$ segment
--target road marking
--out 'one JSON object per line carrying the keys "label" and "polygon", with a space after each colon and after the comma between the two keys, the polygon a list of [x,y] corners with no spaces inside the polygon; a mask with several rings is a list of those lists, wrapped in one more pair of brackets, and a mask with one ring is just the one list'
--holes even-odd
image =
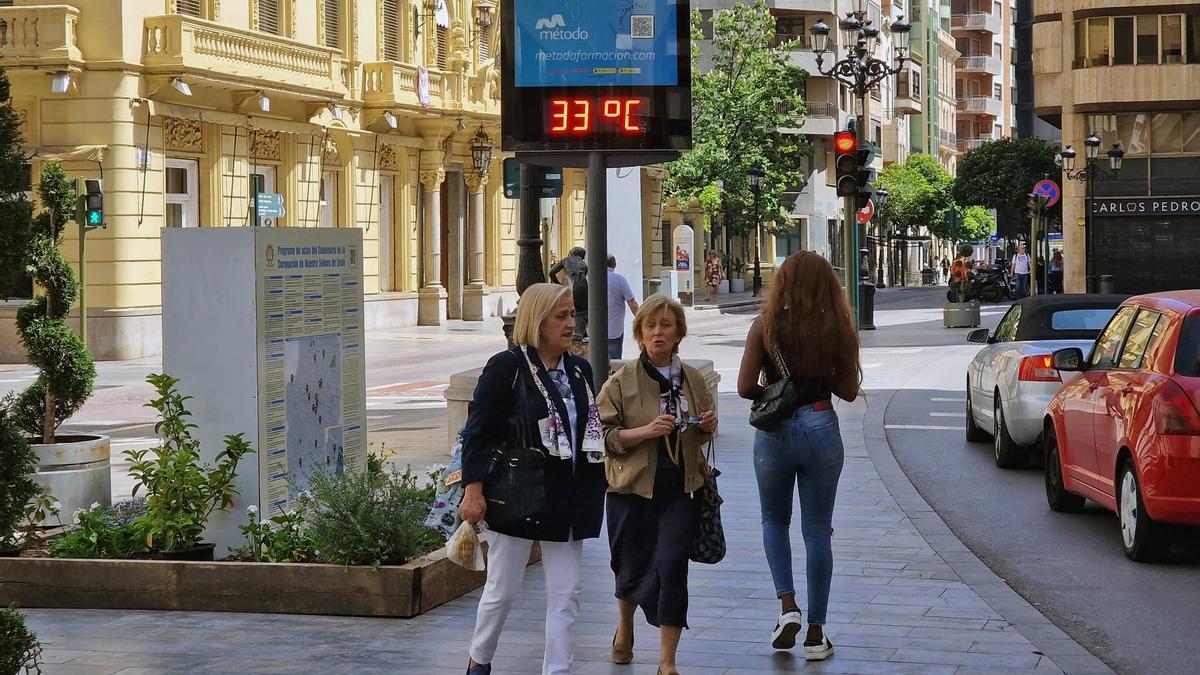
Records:
{"label": "road marking", "polygon": [[110,447],[120,447],[150,444],[157,444],[160,442],[158,438],[136,438],[134,439],[124,439],[120,441],[115,441],[110,443]]}
{"label": "road marking", "polygon": [[964,403],[966,402],[966,398],[931,397],[929,400],[932,402],[947,402]]}
{"label": "road marking", "polygon": [[131,424],[127,426],[110,429],[106,431],[107,434],[111,434],[120,432],[149,427],[153,427],[157,422],[145,422],[141,423]]}
{"label": "road marking", "polygon": [[965,418],[966,414],[965,412],[929,412],[930,417],[948,417]]}
{"label": "road marking", "polygon": [[29,381],[35,379],[32,375],[31,377],[25,377],[6,379],[0,379],[0,384],[6,384],[19,383]]}
{"label": "road marking", "polygon": [[933,430],[956,431],[962,431],[962,427],[958,426],[919,425],[885,425],[885,429],[910,430]]}

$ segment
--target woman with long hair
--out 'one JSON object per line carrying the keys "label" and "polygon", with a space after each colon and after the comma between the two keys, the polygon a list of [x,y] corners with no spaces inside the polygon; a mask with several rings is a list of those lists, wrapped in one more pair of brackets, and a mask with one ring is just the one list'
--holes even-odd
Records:
{"label": "woman with long hair", "polygon": [[807,554],[807,587],[809,626],[803,648],[807,660],[824,660],[833,654],[833,644],[823,632],[832,577],[832,518],[844,454],[837,416],[832,406],[832,395],[851,402],[858,396],[861,379],[858,339],[849,305],[830,263],[815,253],[803,250],[788,257],[775,275],[764,308],[749,330],[738,379],[738,395],[749,400],[758,398],[767,384],[789,377],[796,391],[798,405],[792,415],[769,431],[757,430],[754,447],[754,461],[761,505],[764,546],[782,611],[771,638],[775,649],[791,649],[802,626],[801,612],[795,600],[790,533],[793,488],[798,492],[801,508],[801,529]]}

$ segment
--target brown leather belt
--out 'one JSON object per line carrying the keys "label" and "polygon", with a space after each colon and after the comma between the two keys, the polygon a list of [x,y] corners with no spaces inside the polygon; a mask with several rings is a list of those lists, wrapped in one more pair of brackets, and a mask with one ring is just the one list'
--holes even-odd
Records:
{"label": "brown leather belt", "polygon": [[825,411],[832,410],[832,405],[830,401],[818,401],[811,404],[812,411]]}

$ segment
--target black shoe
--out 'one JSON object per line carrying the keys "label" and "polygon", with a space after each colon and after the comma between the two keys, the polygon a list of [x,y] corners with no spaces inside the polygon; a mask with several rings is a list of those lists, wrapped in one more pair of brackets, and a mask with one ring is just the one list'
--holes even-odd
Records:
{"label": "black shoe", "polygon": [[466,675],[490,675],[491,671],[491,664],[476,664],[472,666],[469,666],[466,672]]}

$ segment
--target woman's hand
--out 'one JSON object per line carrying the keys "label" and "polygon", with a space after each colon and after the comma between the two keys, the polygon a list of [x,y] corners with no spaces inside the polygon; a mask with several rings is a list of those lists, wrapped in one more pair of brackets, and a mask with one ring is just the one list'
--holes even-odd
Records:
{"label": "woman's hand", "polygon": [[459,511],[462,520],[473,525],[477,524],[484,519],[486,508],[486,501],[484,497],[482,482],[477,482],[466,485],[465,492]]}
{"label": "woman's hand", "polygon": [[650,439],[667,436],[674,430],[676,418],[672,415],[666,414],[658,416],[650,423],[642,428],[643,433],[646,439]]}
{"label": "woman's hand", "polygon": [[711,434],[717,429],[718,421],[713,411],[705,411],[700,416],[699,427],[702,432]]}

